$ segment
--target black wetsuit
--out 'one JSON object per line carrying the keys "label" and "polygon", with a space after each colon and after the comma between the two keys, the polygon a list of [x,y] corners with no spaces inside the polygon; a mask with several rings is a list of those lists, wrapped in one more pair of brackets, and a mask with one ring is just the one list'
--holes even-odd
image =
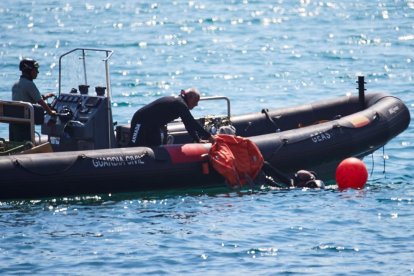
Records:
{"label": "black wetsuit", "polygon": [[186,129],[195,142],[200,142],[199,134],[203,139],[208,139],[211,135],[195,120],[187,106],[184,96],[179,96],[167,96],[158,99],[136,111],[131,121],[130,136],[129,146],[157,146],[162,144],[161,137],[161,129],[174,120],[180,117],[184,124]]}

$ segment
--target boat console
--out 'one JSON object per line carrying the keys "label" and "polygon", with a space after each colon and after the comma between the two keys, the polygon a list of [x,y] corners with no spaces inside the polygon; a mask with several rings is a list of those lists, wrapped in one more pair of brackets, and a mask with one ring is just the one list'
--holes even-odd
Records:
{"label": "boat console", "polygon": [[[111,88],[109,74],[109,60],[113,52],[111,50],[80,48],[76,48],[60,56],[59,61],[59,91],[58,95],[51,104],[52,109],[56,110],[58,116],[52,116],[46,115],[40,131],[46,135],[54,151],[73,151],[82,150],[105,149],[116,147],[111,108]],[[89,93],[89,87],[94,85],[96,94]]]}
{"label": "boat console", "polygon": [[[42,134],[48,135],[52,148],[56,151],[81,150],[112,148],[115,142],[112,120],[112,115],[110,109],[108,109],[108,98],[103,96],[93,96],[71,93],[61,93],[52,104],[52,108],[56,110],[58,114],[56,117],[46,116],[45,121],[42,125]],[[108,133],[108,125],[110,129]]]}

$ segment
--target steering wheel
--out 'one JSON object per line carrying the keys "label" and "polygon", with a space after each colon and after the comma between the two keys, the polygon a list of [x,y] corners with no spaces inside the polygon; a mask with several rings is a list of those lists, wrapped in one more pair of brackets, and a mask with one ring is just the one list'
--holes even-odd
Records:
{"label": "steering wheel", "polygon": [[[51,93],[50,94],[46,94],[46,95],[43,99],[43,97],[41,98],[45,101],[48,106],[49,104],[49,107],[52,107],[53,103],[56,101],[57,97],[55,94]],[[51,99],[53,100],[48,100]]]}

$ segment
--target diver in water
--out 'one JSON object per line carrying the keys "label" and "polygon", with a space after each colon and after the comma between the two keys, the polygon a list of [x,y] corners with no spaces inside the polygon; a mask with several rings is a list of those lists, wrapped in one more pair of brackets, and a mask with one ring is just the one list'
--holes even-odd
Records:
{"label": "diver in water", "polygon": [[272,166],[270,163],[265,161],[262,170],[265,180],[267,184],[281,188],[315,188],[324,189],[325,185],[323,181],[319,179],[317,175],[314,171],[302,170],[297,171],[293,176],[288,175]]}

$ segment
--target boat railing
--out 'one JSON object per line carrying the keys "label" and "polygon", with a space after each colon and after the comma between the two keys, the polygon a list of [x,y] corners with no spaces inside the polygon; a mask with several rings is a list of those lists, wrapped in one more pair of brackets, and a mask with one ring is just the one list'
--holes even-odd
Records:
{"label": "boat railing", "polygon": [[[230,99],[224,96],[212,96],[208,97],[201,97],[199,101],[206,101],[221,100],[225,100],[227,105],[227,115],[226,115],[230,120],[231,116],[231,112]],[[178,124],[182,123],[181,119],[177,119],[170,123],[171,124],[169,125]],[[205,116],[201,118],[205,118],[210,117],[212,116]],[[215,114],[214,117],[216,116]]]}
{"label": "boat railing", "polygon": [[204,101],[221,100],[225,100],[227,103],[227,115],[229,119],[231,116],[231,112],[230,99],[224,96],[212,96],[210,97],[204,97],[200,98],[200,101]]}
{"label": "boat railing", "polygon": [[[204,97],[200,98],[200,101],[217,101],[224,100],[226,103],[227,110],[226,114],[217,114],[216,111],[214,115],[205,115],[197,118],[198,122],[202,125],[205,130],[213,134],[216,134],[218,129],[223,126],[231,125],[231,112],[230,99],[224,96],[212,96],[210,97]],[[184,128],[182,124],[182,119],[178,119],[168,124],[167,131],[170,135],[172,135],[176,138],[181,136],[185,136],[189,133]]]}
{"label": "boat railing", "polygon": [[97,53],[99,52],[104,53],[105,57],[101,60],[104,62],[105,72],[105,83],[106,87],[95,87],[96,91],[99,96],[104,96],[105,90],[106,88],[107,106],[107,115],[108,127],[107,125],[108,133],[107,132],[108,140],[108,147],[111,148],[112,146],[112,138],[113,133],[112,118],[112,108],[111,110],[112,102],[112,95],[110,77],[109,64],[109,60],[113,54],[113,50],[106,49],[92,48],[75,48],[63,54],[59,58],[59,68],[58,91],[60,96],[62,88],[62,59],[65,57],[74,53],[80,52],[81,56],[79,57],[82,61],[83,84],[78,84],[81,95],[85,93],[81,88],[84,87],[87,95],[87,90],[89,86],[88,80],[87,65],[86,59],[87,55],[87,52],[93,52]]}
{"label": "boat railing", "polygon": [[58,88],[59,96],[61,92],[62,80],[62,60],[64,57],[76,52],[81,52],[82,66],[83,71],[84,85],[88,85],[88,79],[86,63],[86,53],[89,52],[103,52],[105,53],[105,57],[102,61],[104,62],[105,66],[105,73],[106,83],[107,97],[111,99],[111,88],[110,81],[109,64],[108,62],[111,57],[113,53],[113,50],[106,49],[88,48],[75,48],[63,54],[59,57],[59,77],[58,82],[59,86]]}
{"label": "boat railing", "polygon": [[25,123],[30,125],[31,141],[35,145],[35,113],[33,105],[31,103],[18,101],[0,101],[0,122],[7,123]]}

